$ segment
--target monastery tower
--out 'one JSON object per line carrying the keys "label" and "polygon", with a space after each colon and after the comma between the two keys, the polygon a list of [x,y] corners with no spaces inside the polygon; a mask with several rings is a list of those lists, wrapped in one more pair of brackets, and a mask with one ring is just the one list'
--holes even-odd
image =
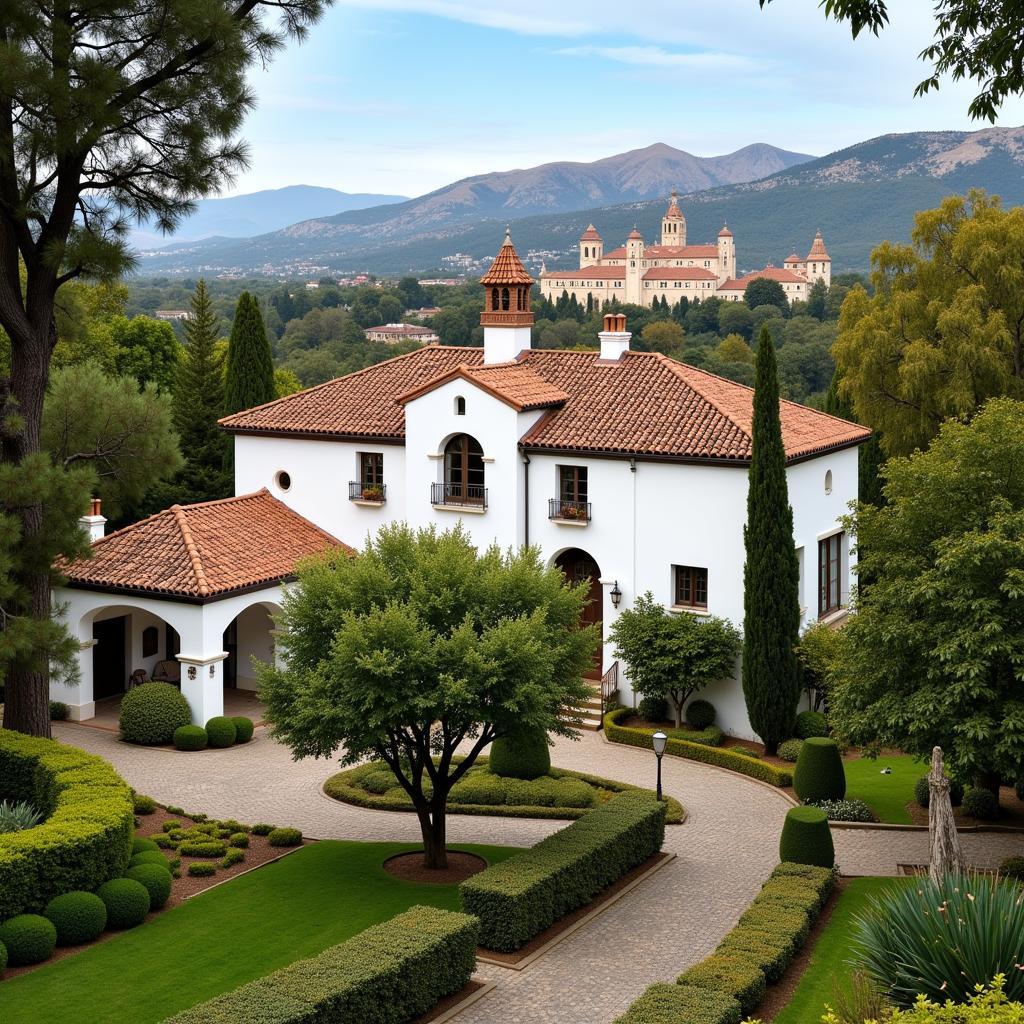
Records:
{"label": "monastery tower", "polygon": [[531,329],[535,319],[530,307],[530,290],[534,282],[519,259],[507,227],[503,245],[488,271],[479,281],[485,288],[485,307],[480,316],[480,322],[484,329],[484,362],[489,364],[514,360],[520,352],[531,348]]}
{"label": "monastery tower", "polygon": [[673,189],[671,195],[670,204],[662,221],[661,246],[686,246],[686,221],[679,208],[677,200],[678,196],[677,190]]}
{"label": "monastery tower", "polygon": [[718,270],[719,284],[736,276],[736,252],[733,234],[726,223],[719,232],[717,241],[718,253]]}
{"label": "monastery tower", "polygon": [[580,263],[581,268],[599,265],[603,256],[603,241],[592,223],[580,237],[579,247]]}

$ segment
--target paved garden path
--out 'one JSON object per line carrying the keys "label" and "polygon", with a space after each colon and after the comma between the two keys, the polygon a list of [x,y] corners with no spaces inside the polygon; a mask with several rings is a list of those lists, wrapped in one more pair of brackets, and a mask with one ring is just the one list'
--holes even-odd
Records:
{"label": "paved garden path", "polygon": [[[608,1024],[651,982],[674,979],[682,969],[709,954],[751,900],[777,861],[778,834],[789,803],[783,795],[744,777],[668,756],[663,765],[665,790],[682,801],[689,814],[686,824],[667,828],[665,848],[677,855],[675,860],[522,972],[483,965],[479,971],[500,986],[457,1017],[459,1024],[578,1024]],[[296,762],[260,728],[251,744],[223,750],[186,753],[140,748],[121,743],[113,733],[67,723],[55,726],[56,738],[107,757],[136,789],[161,801],[217,816],[295,826],[311,837],[370,840],[418,840],[418,828],[413,815],[357,809],[326,798],[319,789],[337,765],[326,760]],[[897,864],[927,861],[927,834],[869,830],[835,830],[837,860],[848,874],[894,874]],[[650,752],[605,742],[601,735],[587,732],[579,742],[559,740],[552,755],[554,764],[650,787],[655,763]],[[448,819],[448,840],[526,846],[564,825],[559,822],[453,816]],[[992,865],[1011,853],[1024,852],[1024,836],[989,833],[963,836],[966,853],[974,863]]]}

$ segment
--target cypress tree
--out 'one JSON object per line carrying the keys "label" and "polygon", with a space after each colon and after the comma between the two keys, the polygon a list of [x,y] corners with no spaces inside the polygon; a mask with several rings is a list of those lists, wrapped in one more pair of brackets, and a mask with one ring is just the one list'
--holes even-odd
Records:
{"label": "cypress tree", "polygon": [[230,414],[268,402],[275,398],[274,373],[271,350],[264,324],[256,299],[246,291],[239,297],[228,345],[225,404],[225,413]]}
{"label": "cypress tree", "polygon": [[173,417],[187,463],[173,484],[187,501],[210,500],[227,496],[231,489],[229,466],[229,438],[216,422],[224,414],[225,398],[222,356],[217,347],[218,320],[204,281],[200,280],[191,301],[191,315],[185,324],[185,347],[178,371],[174,392]]}
{"label": "cypress tree", "polygon": [[775,348],[767,328],[762,327],[756,355],[751,464],[749,472],[745,542],[742,684],[750,723],[761,738],[768,754],[775,754],[779,743],[792,735],[800,688],[796,652],[800,622],[798,561],[794,544],[792,511],[788,498],[785,457],[781,428]]}

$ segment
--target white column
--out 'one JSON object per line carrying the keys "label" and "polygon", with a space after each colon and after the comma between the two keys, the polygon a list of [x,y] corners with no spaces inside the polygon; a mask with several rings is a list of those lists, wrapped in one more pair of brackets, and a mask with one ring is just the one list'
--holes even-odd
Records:
{"label": "white column", "polygon": [[78,680],[66,682],[58,681],[51,676],[50,691],[50,699],[68,704],[70,719],[76,721],[86,720],[95,717],[95,707],[93,685],[93,649],[96,643],[96,639],[84,639],[79,641],[79,652],[77,656],[78,672]]}
{"label": "white column", "polygon": [[181,665],[181,691],[188,701],[192,711],[192,723],[203,726],[212,718],[220,716],[224,714],[223,693],[223,662],[227,655],[226,651],[220,651],[208,655],[180,653],[177,659]]}

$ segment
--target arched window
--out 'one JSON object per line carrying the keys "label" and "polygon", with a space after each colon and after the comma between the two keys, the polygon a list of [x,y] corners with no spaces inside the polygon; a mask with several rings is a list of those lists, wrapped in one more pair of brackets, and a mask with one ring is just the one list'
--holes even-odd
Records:
{"label": "arched window", "polygon": [[525,310],[525,289],[521,288],[517,288],[517,308],[520,312]]}
{"label": "arched window", "polygon": [[501,296],[501,309],[507,312],[510,308],[510,295],[508,287],[502,289]]}
{"label": "arched window", "polygon": [[826,495],[830,495],[832,493],[833,485],[833,475],[831,469],[826,471],[825,480],[825,491]]}
{"label": "arched window", "polygon": [[465,415],[466,409],[466,402],[464,396],[456,396],[454,403],[454,408],[455,414],[460,416]]}
{"label": "arched window", "polygon": [[495,311],[499,309],[499,289],[495,286],[491,291],[491,309]]}
{"label": "arched window", "polygon": [[485,504],[485,475],[482,448],[476,439],[466,434],[460,434],[452,438],[445,447],[444,467],[445,501],[466,504]]}
{"label": "arched window", "polygon": [[584,250],[584,257],[587,258],[590,256],[589,247],[585,247]]}

